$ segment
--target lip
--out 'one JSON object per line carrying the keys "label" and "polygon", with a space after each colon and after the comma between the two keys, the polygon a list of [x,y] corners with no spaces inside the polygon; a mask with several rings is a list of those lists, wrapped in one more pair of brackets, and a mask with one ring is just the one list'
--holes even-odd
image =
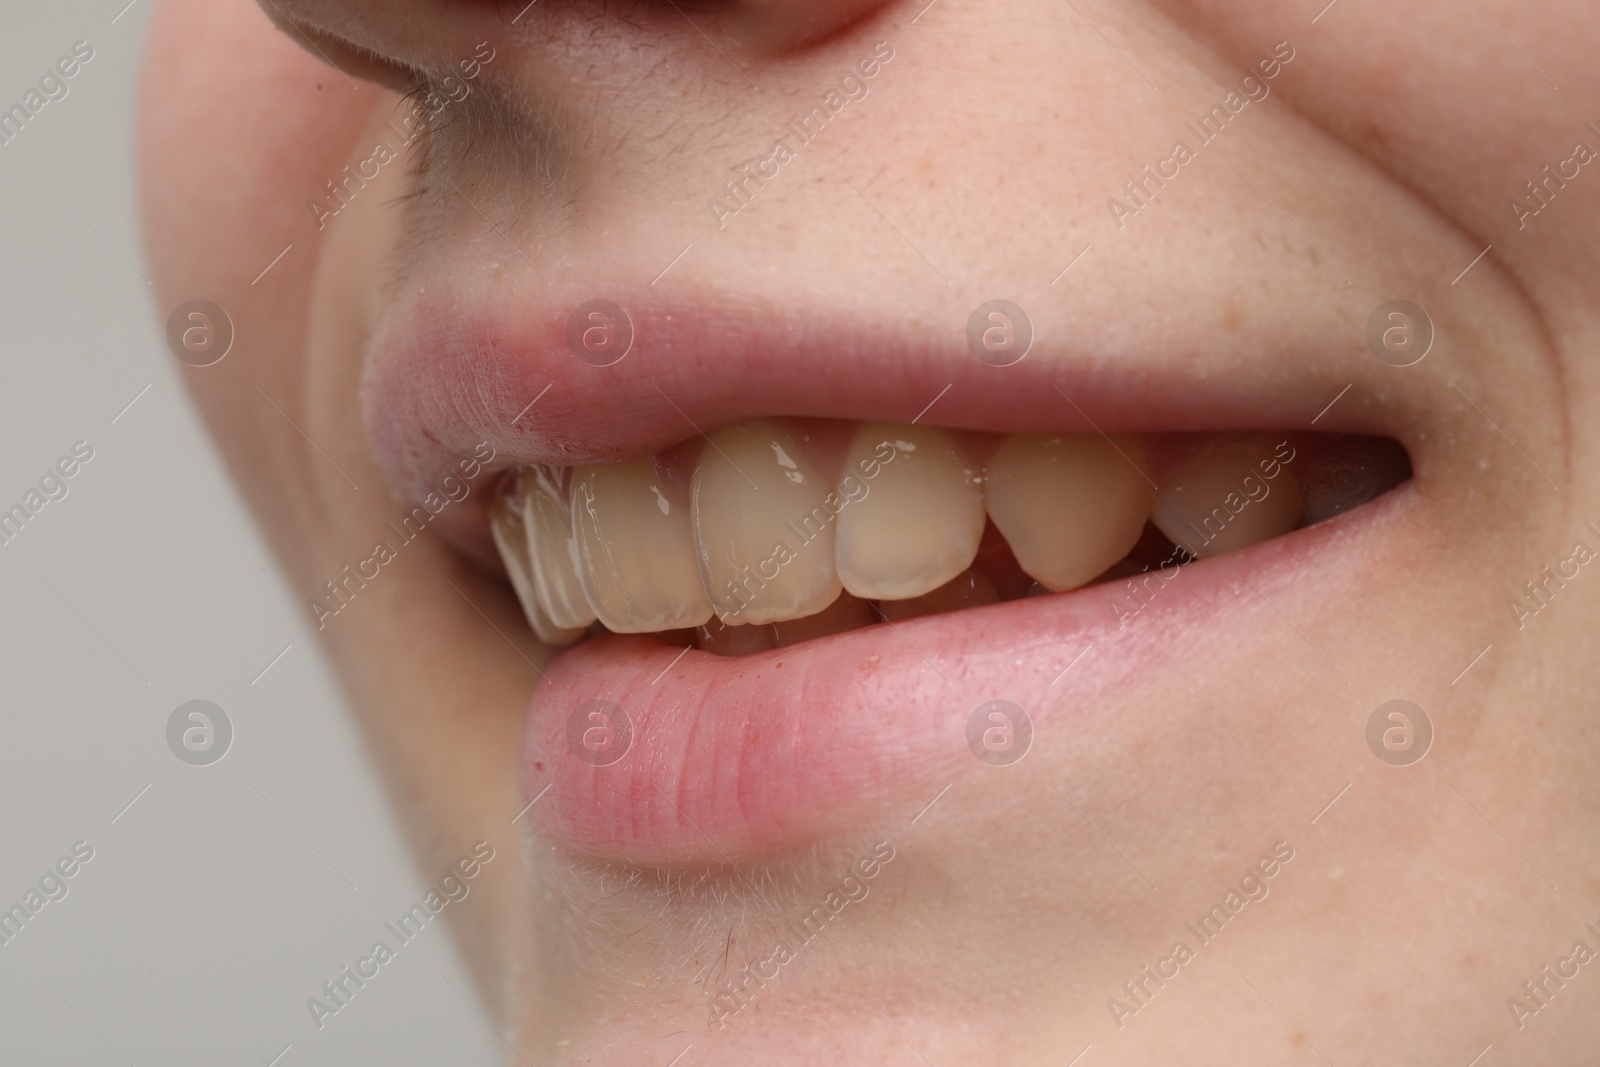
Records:
{"label": "lip", "polygon": [[[566,345],[567,313],[590,298],[538,296],[537,306],[508,299],[483,309],[430,290],[426,297],[414,299],[377,340],[361,398],[375,457],[399,494],[411,499],[428,493],[441,472],[485,442],[494,447],[501,466],[636,460],[705,431],[754,417],[784,415],[927,422],[952,428],[995,432],[1117,433],[1305,429],[1347,384],[1351,390],[1317,422],[1315,430],[1394,437],[1410,448],[1420,428],[1433,421],[1423,398],[1401,391],[1345,346],[1330,350],[1333,317],[1265,321],[1252,331],[1246,352],[1239,337],[1165,337],[1159,354],[1125,330],[1073,323],[1071,338],[1052,337],[1044,327],[1026,358],[1008,368],[985,365],[966,348],[966,311],[943,322],[875,323],[859,315],[752,306],[732,298],[668,301],[655,294],[613,297],[633,321],[634,343],[625,359],[601,368],[576,359]],[[1258,353],[1307,353],[1290,374]]]}
{"label": "lip", "polygon": [[[1188,670],[1200,675],[1221,644],[1254,643],[1286,625],[1274,610],[1291,610],[1304,593],[1354,566],[1355,548],[1399,517],[1415,500],[1409,484],[1347,514],[1235,553],[1185,565],[1155,599],[1124,625],[1110,607],[1122,587],[1116,582],[888,625],[882,624],[739,659],[673,648],[648,638],[609,636],[584,641],[557,657],[529,708],[522,769],[525,797],[543,830],[565,848],[601,859],[651,865],[714,864],[792,851],[898,807],[908,819],[957,773],[1004,773],[978,761],[968,743],[969,720],[978,707],[997,698],[1021,706],[1032,723],[1034,748],[1048,748],[1103,731],[1144,677]],[[601,767],[576,757],[568,739],[568,718],[597,699],[613,702],[631,719],[632,745],[618,761]],[[1227,631],[1208,625],[1227,617]]]}
{"label": "lip", "polygon": [[[1284,623],[1245,580],[1281,606],[1348,562],[1345,550],[1418,498],[1413,483],[1345,515],[1229,555],[1186,565],[1155,602],[1125,627],[1109,607],[1117,583],[863,629],[736,659],[618,634],[591,638],[556,655],[529,702],[520,774],[530,818],[559,846],[601,859],[649,865],[714,864],[800,849],[899,803],[920,807],[957,769],[983,768],[967,745],[968,719],[988,700],[1009,700],[1029,712],[1038,744],[1095,727],[1099,709],[1117,706],[1149,676],[1203,668],[1212,644],[1262,641]],[[1370,369],[1330,353],[1327,374],[1272,372],[1262,358],[1228,355],[1227,340],[1197,336],[1175,355],[1128,352],[1116,332],[1083,330],[1072,353],[1053,347],[1044,331],[1026,360],[1002,369],[983,363],[965,348],[965,321],[886,328],[774,313],[734,303],[622,299],[635,329],[632,349],[620,363],[597,368],[571,355],[563,311],[587,300],[478,310],[434,292],[413,302],[378,341],[362,395],[376,457],[402,496],[426,492],[438,471],[487,441],[501,465],[637,459],[699,432],[757,416],[800,415],[909,421],[931,404],[929,423],[992,432],[1142,432],[1304,429],[1352,377],[1352,390],[1314,429],[1407,438],[1428,428],[1425,409],[1401,394],[1365,403],[1383,388]],[[597,766],[569,741],[569,721],[597,701],[615,703],[631,723],[631,747],[616,762]],[[1258,351],[1320,350],[1314,323],[1301,322],[1255,338]],[[1234,620],[1225,636],[1200,624],[1225,606]]]}

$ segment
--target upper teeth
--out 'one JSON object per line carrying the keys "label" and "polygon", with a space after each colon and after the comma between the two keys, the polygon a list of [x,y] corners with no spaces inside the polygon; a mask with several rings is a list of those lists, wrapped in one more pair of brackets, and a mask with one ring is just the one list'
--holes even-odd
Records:
{"label": "upper teeth", "polygon": [[[573,468],[526,467],[517,472],[492,511],[492,528],[514,588],[542,641],[569,644],[596,618],[613,632],[638,633],[701,627],[718,647],[767,648],[870,619],[866,600],[889,602],[883,617],[897,618],[997,599],[1000,577],[971,570],[984,537],[986,511],[1025,573],[1051,591],[1087,584],[1126,556],[1149,521],[1197,557],[1240,548],[1285,532],[1326,506],[1302,497],[1288,451],[1257,441],[1217,441],[1199,450],[1159,492],[1150,482],[1148,453],[1139,438],[1060,435],[961,436],[933,427],[868,423],[854,428],[838,453],[817,436],[790,432],[777,422],[756,421],[713,432],[688,469],[665,458]],[[746,627],[765,632],[749,641],[727,635]],[[1397,472],[1374,487],[1379,493],[1402,478]]]}
{"label": "upper teeth", "polygon": [[1150,512],[1153,489],[1129,453],[1139,454],[1137,444],[1130,440],[1118,445],[1103,437],[1012,435],[1003,440],[988,466],[988,506],[991,517],[1012,548],[1021,567],[1048,589],[1063,590],[1085,584],[1123,557],[1133,547]]}
{"label": "upper teeth", "polygon": [[835,560],[842,585],[858,598],[900,600],[922,595],[958,576],[973,562],[984,530],[985,512],[981,483],[951,434],[938,428],[864,423],[853,436],[837,489],[847,503],[839,516]]}
{"label": "upper teeth", "polygon": [[597,618],[579,578],[576,538],[564,485],[564,476],[570,473],[559,468],[530,467],[523,469],[520,481],[520,501],[530,559],[531,583],[538,607],[551,626],[576,635],[554,643],[569,643]]}
{"label": "upper teeth", "polygon": [[517,596],[534,631],[543,642],[560,645],[570,643],[582,635],[582,628],[565,628],[556,626],[543,606],[538,591],[538,583],[543,576],[535,576],[530,555],[533,539],[525,521],[522,508],[523,500],[520,493],[498,495],[491,507],[491,530],[501,557]]}
{"label": "upper teeth", "polygon": [[1284,477],[1296,454],[1291,446],[1276,450],[1258,440],[1225,440],[1209,443],[1157,499],[1152,520],[1172,541],[1200,559],[1215,556],[1279,536],[1300,526],[1303,504],[1295,476]]}
{"label": "upper teeth", "polygon": [[571,501],[583,590],[600,622],[615,632],[646,632],[698,626],[712,617],[695,560],[694,531],[686,504],[671,497],[651,461],[578,468],[572,484]]}
{"label": "upper teeth", "polygon": [[837,500],[832,480],[824,481],[790,435],[772,423],[750,423],[713,432],[696,465],[691,483],[694,537],[705,594],[724,623],[757,624],[804,617],[823,611],[842,591],[835,563]]}

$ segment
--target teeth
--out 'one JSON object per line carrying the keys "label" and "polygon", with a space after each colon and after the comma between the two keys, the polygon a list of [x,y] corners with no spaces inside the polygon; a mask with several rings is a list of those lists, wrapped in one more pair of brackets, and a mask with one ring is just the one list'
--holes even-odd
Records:
{"label": "teeth", "polygon": [[[1410,460],[1397,442],[1371,438],[1319,437],[1277,443],[1263,435],[1216,437],[1202,442],[1064,435],[1011,435],[984,442],[994,450],[986,466],[973,467],[964,455],[971,442],[943,429],[882,423],[812,426],[792,436],[778,421],[759,421],[717,431],[702,445],[630,463],[520,469],[490,505],[491,530],[518,598],[540,640],[559,646],[578,640],[597,618],[613,633],[642,633],[724,655],[747,655],[862,627],[1062,591],[1121,574],[1137,574],[1154,552],[1165,556],[1174,543],[1199,559],[1238,550],[1348,510],[1410,477]],[[1179,473],[1158,493],[1143,475],[1146,444]]]}
{"label": "teeth", "polygon": [[1116,448],[1103,436],[1010,435],[1003,440],[988,467],[987,491],[989,515],[1009,544],[1023,570],[1053,592],[1082,586],[1118,561],[1136,542],[1150,511],[1152,492],[1143,475],[1118,449],[1129,457],[1138,456],[1137,443],[1119,438]]}
{"label": "teeth", "polygon": [[542,642],[554,645],[570,644],[583,634],[583,630],[556,627],[539,604],[536,596],[529,552],[529,540],[520,509],[521,497],[519,488],[496,497],[491,506],[490,515],[491,531],[515,592],[532,629]]}
{"label": "teeth", "polygon": [[879,607],[887,620],[893,622],[995,603],[1001,599],[999,593],[991,581],[978,572],[969,570],[929,593],[912,599],[883,602]]}
{"label": "teeth", "polygon": [[543,467],[525,467],[522,485],[524,501],[523,518],[528,533],[529,553],[535,594],[540,607],[556,627],[581,630],[596,620],[596,613],[591,609],[579,578],[577,549],[570,512],[558,479],[567,474]]}
{"label": "teeth", "polygon": [[975,557],[984,528],[985,514],[981,488],[948,432],[930,427],[867,424],[859,428],[851,442],[836,490],[844,505],[838,517],[836,564],[841,583],[855,597],[890,600],[914,598],[938,588],[966,570]]}
{"label": "teeth", "polygon": [[658,477],[654,463],[649,460],[622,464],[579,467],[572,488],[572,515],[584,591],[600,622],[615,633],[644,633],[699,626],[713,614],[701,585],[687,500],[676,499]]}
{"label": "teeth", "polygon": [[756,624],[813,615],[831,604],[842,589],[834,564],[836,524],[840,501],[829,484],[820,479],[789,435],[773,423],[755,422],[712,433],[699,458],[692,480],[693,514],[701,575],[715,613],[725,622]]}
{"label": "teeth", "polygon": [[1290,468],[1297,451],[1286,442],[1275,446],[1261,441],[1227,441],[1209,445],[1185,469],[1178,479],[1159,492],[1150,519],[1170,540],[1200,558],[1208,558],[1254,545],[1298,528],[1303,506],[1296,478]]}

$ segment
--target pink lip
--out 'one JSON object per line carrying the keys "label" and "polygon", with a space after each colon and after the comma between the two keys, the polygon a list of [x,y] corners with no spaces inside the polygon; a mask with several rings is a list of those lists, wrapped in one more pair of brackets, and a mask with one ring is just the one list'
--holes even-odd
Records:
{"label": "pink lip", "polygon": [[[958,772],[1004,773],[980,762],[969,747],[967,727],[975,709],[993,699],[1010,700],[1030,715],[1036,748],[1110,727],[1104,720],[1146,676],[1202,667],[1219,643],[1249,643],[1284,624],[1246,579],[1281,609],[1342,564],[1340,549],[1378,524],[1392,523],[1413,495],[1404,490],[1344,516],[1237,553],[1185,566],[1147,607],[1123,625],[1109,607],[1121,583],[864,629],[739,659],[671,648],[651,639],[611,637],[587,641],[560,655],[529,707],[522,771],[526,799],[541,798],[530,811],[547,834],[568,849],[604,859],[651,865],[714,864],[799,848],[899,804],[910,817]],[[601,767],[579,756],[569,742],[568,718],[597,699],[613,702],[631,719],[632,744],[616,762]],[[1231,620],[1225,633],[1212,625],[1219,616]]]}
{"label": "pink lip", "polygon": [[1360,403],[1362,388],[1392,389],[1392,385],[1341,348],[1313,361],[1329,344],[1313,323],[1274,323],[1250,346],[1261,352],[1301,352],[1307,363],[1329,366],[1324,384],[1309,373],[1283,374],[1281,364],[1254,357],[1242,369],[1238,338],[1167,340],[1161,354],[1127,347],[1133,340],[1084,324],[1065,348],[1042,336],[1025,359],[1007,368],[983,364],[965,347],[966,311],[945,322],[889,330],[888,324],[820,325],[822,313],[784,315],[712,303],[663,303],[659,297],[615,297],[628,310],[636,336],[628,356],[610,367],[591,366],[574,357],[566,345],[567,312],[587,299],[520,309],[466,307],[430,289],[380,341],[363,390],[364,413],[377,460],[402,496],[421,497],[443,471],[484,441],[494,447],[502,462],[567,464],[639,458],[701,432],[753,417],[783,415],[909,421],[921,414],[931,424],[996,432],[1113,432],[1305,429],[1333,395],[1354,378],[1354,390],[1316,424],[1321,431],[1386,434],[1405,440],[1428,412],[1397,395],[1385,410]]}
{"label": "pink lip", "polygon": [[[1390,522],[1414,493],[1400,492],[1346,516],[1228,556],[1191,565],[1124,628],[1108,605],[1120,583],[856,631],[736,660],[629,636],[589,639],[557,656],[531,701],[521,770],[531,817],[553,841],[583,854],[640,864],[714,863],[799,848],[897,802],[919,806],[961,767],[987,771],[967,746],[968,718],[988,700],[1011,700],[1031,715],[1038,745],[1069,732],[1093,729],[1097,713],[1150,676],[1203,665],[1215,642],[1252,642],[1283,623],[1271,609],[1240,610],[1240,596],[1257,597],[1244,580],[1291,601],[1319,571],[1339,566],[1341,545],[1376,522]],[[1119,334],[1080,330],[1077,352],[1049,351],[1047,336],[1023,362],[1000,369],[981,362],[965,347],[965,316],[937,327],[822,329],[819,317],[789,318],[706,302],[688,305],[615,297],[631,314],[636,339],[626,359],[605,368],[584,363],[566,348],[566,311],[588,298],[518,310],[465,308],[434,291],[408,309],[401,327],[380,340],[363,398],[376,456],[402,495],[425,494],[439,471],[487,440],[503,465],[633,459],[715,427],[753,417],[788,414],[909,421],[938,396],[928,422],[977,430],[1082,432],[1304,429],[1335,391],[1306,374],[1275,373],[1202,336],[1182,356],[1123,350]],[[1316,429],[1407,437],[1427,427],[1426,413],[1399,397],[1384,407],[1345,403],[1320,421]],[[619,706],[631,725],[631,745],[620,759],[604,765],[568,735],[608,724],[584,718],[600,700]],[[1306,333],[1256,338],[1262,351],[1318,351],[1323,341]],[[1330,357],[1342,383],[1377,389],[1372,369]],[[1236,620],[1224,636],[1204,623],[1226,604]]]}

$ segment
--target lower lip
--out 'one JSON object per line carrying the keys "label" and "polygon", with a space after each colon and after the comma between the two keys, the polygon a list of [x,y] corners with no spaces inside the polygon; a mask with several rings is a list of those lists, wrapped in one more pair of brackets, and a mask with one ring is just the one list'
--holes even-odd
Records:
{"label": "lower lip", "polygon": [[[1317,571],[1335,567],[1342,547],[1394,516],[1414,495],[1409,484],[1348,514],[1237,553],[1184,566],[1131,619],[1112,610],[1114,600],[1132,604],[1123,582],[862,629],[738,659],[669,647],[649,638],[609,636],[587,640],[557,656],[533,698],[525,734],[522,781],[531,817],[558,846],[599,859],[645,865],[716,864],[800,849],[901,804],[912,815],[954,771],[979,762],[967,738],[973,712],[988,701],[1007,700],[1026,711],[1035,735],[1094,730],[1152,678],[1204,663],[1217,640],[1235,646],[1262,638],[1284,623],[1266,606],[1240,611],[1241,595],[1259,601],[1246,579],[1278,605],[1296,589],[1319,586]],[[1228,618],[1225,635],[1213,624]]]}

